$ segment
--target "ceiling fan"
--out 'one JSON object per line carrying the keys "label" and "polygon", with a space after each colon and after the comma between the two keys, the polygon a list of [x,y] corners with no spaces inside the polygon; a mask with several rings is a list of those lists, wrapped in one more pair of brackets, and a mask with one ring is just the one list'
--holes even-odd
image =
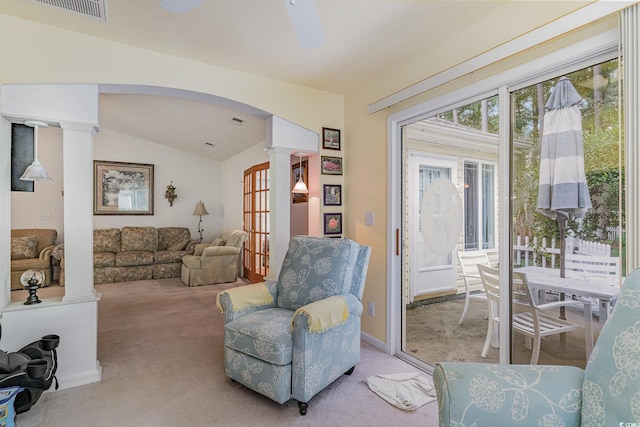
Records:
{"label": "ceiling fan", "polygon": [[[303,48],[310,49],[316,48],[322,45],[324,38],[320,20],[316,9],[314,0],[283,0],[297,36],[299,43]],[[186,13],[203,3],[206,0],[160,0],[161,6],[168,11],[174,13]]]}

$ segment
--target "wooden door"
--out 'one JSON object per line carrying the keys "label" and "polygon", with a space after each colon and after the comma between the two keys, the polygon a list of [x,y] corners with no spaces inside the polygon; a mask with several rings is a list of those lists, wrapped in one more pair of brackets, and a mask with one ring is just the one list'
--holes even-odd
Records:
{"label": "wooden door", "polygon": [[244,246],[244,277],[252,283],[262,282],[268,273],[269,259],[269,161],[244,170],[243,202],[244,230],[249,234]]}

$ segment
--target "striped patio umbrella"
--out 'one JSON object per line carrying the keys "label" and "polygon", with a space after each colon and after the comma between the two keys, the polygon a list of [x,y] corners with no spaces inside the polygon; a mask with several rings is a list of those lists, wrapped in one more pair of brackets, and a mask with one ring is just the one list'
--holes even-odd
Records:
{"label": "striped patio umbrella", "polygon": [[569,219],[581,218],[592,207],[584,169],[584,157],[581,113],[578,104],[582,99],[567,77],[561,77],[557,83],[545,106],[544,124],[542,138],[537,211],[558,222],[560,230],[560,275],[564,278],[565,244],[565,230]]}

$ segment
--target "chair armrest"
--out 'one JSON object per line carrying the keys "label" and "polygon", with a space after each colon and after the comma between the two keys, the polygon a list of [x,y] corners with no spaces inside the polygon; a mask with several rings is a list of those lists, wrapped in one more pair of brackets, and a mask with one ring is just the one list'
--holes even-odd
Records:
{"label": "chair armrest", "polygon": [[230,255],[236,255],[240,253],[240,248],[235,247],[231,246],[208,246],[204,248],[202,253],[201,258],[202,259],[209,257],[221,256]]}
{"label": "chair armrest", "polygon": [[323,299],[306,305],[297,309],[292,320],[292,324],[295,328],[299,326],[311,333],[322,333],[339,326],[343,324],[348,320],[349,316],[359,316],[363,313],[362,304],[353,294],[343,294]]}
{"label": "chair armrest", "polygon": [[582,305],[587,309],[591,310],[591,302],[584,300],[567,300],[563,301],[558,301],[537,305],[535,306],[539,310],[547,310],[555,308],[564,307],[574,305]]}
{"label": "chair armrest", "polygon": [[56,246],[55,246],[52,252],[51,256],[57,260],[61,262],[64,257],[64,244],[60,244]]}
{"label": "chair armrest", "polygon": [[44,248],[43,249],[40,253],[39,255],[39,259],[43,260],[48,259],[51,257],[52,252],[55,247],[55,245],[51,245]]}
{"label": "chair armrest", "polygon": [[223,314],[225,324],[238,318],[259,310],[275,307],[277,295],[277,283],[269,281],[229,289],[218,294],[216,304]]}
{"label": "chair armrest", "polygon": [[195,251],[196,246],[198,243],[198,241],[196,240],[190,240],[188,244],[186,246],[184,250],[189,254],[193,255]]}
{"label": "chair armrest", "polygon": [[440,426],[470,425],[475,420],[483,420],[490,425],[556,425],[579,426],[581,422],[582,390],[584,371],[578,367],[568,366],[503,365],[480,363],[464,363],[453,362],[435,364],[433,379],[438,401],[439,420]]}

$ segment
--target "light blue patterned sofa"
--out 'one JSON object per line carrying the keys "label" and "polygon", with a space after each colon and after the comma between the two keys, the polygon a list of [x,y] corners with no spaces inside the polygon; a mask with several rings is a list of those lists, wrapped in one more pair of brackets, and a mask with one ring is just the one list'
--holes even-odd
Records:
{"label": "light blue patterned sofa", "polygon": [[231,289],[218,294],[218,305],[225,316],[224,349],[225,371],[230,378],[281,404],[292,398],[297,399],[301,415],[306,414],[309,400],[321,390],[345,373],[350,374],[360,358],[362,299],[371,248],[347,239],[296,236],[291,239],[277,282],[265,282]]}
{"label": "light blue patterned sofa", "polygon": [[553,366],[503,365],[475,363],[441,363],[435,366],[433,377],[438,399],[440,426],[619,426],[640,426],[640,268],[625,280],[620,296],[612,315],[604,326],[584,371],[580,368],[568,366]]}

